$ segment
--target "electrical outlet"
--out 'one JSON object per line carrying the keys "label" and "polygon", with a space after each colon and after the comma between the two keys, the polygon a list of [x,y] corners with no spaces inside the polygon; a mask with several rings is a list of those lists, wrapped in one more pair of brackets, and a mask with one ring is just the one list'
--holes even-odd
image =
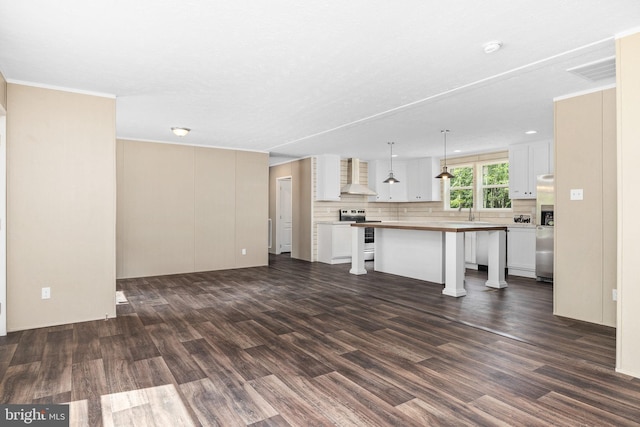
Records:
{"label": "electrical outlet", "polygon": [[41,291],[41,297],[43,300],[46,299],[50,299],[51,297],[51,291],[50,287],[43,287]]}
{"label": "electrical outlet", "polygon": [[617,289],[612,289],[612,297],[613,301],[617,301]]}
{"label": "electrical outlet", "polygon": [[570,192],[570,200],[583,200],[583,189],[571,189]]}

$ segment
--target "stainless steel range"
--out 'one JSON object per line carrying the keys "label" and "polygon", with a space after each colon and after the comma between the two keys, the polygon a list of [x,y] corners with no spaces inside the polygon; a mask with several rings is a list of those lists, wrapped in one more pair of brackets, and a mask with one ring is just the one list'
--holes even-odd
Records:
{"label": "stainless steel range", "polygon": [[[378,220],[366,220],[366,213],[364,209],[341,209],[339,212],[340,217],[339,218],[340,221],[347,221],[360,223],[375,222],[382,222]],[[375,229],[372,227],[365,227],[364,231],[365,237],[365,247],[364,251],[365,255],[365,260],[373,260],[375,251]]]}

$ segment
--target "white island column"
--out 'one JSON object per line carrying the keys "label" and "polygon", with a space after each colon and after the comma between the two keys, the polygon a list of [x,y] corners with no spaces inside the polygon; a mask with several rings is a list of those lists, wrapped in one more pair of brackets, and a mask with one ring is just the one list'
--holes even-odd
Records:
{"label": "white island column", "polygon": [[488,279],[485,284],[486,286],[496,288],[503,288],[507,287],[507,283],[505,279],[506,255],[506,232],[503,230],[492,230],[488,232]]}
{"label": "white island column", "polygon": [[445,287],[442,292],[445,295],[456,297],[465,296],[467,293],[464,287],[465,268],[464,237],[464,232],[445,232],[445,257],[446,261],[445,274]]}
{"label": "white island column", "polygon": [[362,227],[352,227],[352,266],[349,273],[359,275],[367,273],[365,267],[364,248],[365,244],[364,231],[365,229]]}

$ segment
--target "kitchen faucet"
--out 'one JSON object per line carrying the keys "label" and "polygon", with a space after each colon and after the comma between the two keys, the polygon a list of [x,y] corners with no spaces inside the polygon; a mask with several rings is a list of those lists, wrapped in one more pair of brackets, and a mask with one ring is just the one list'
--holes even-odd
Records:
{"label": "kitchen faucet", "polygon": [[[469,221],[473,221],[474,220],[474,216],[472,212],[472,207],[469,207],[469,215],[468,219]],[[462,210],[463,206],[460,206],[458,210],[460,212]]]}

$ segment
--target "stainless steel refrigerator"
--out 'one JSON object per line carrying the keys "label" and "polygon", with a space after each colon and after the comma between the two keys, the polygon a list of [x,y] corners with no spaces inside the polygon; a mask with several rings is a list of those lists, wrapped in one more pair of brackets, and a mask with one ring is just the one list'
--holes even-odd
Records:
{"label": "stainless steel refrigerator", "polygon": [[553,281],[554,259],[554,206],[555,202],[554,175],[541,175],[537,177],[536,228],[536,278],[540,281]]}

